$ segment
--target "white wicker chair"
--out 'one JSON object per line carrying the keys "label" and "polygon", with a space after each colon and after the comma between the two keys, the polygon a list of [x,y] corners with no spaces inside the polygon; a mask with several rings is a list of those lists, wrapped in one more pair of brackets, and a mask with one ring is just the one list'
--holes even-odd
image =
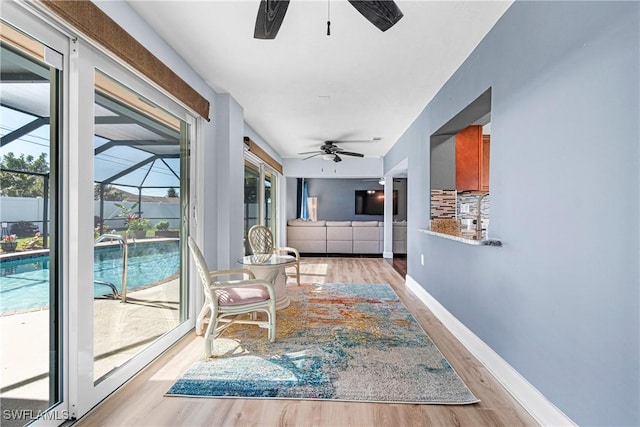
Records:
{"label": "white wicker chair", "polygon": [[294,254],[295,260],[296,276],[297,284],[300,285],[300,255],[297,249],[290,247],[275,247],[272,233],[269,228],[261,225],[256,225],[251,227],[247,237],[252,250],[254,254]]}
{"label": "white wicker chair", "polygon": [[[205,318],[210,313],[209,324],[205,333],[205,353],[207,357],[211,356],[213,340],[223,331],[233,323],[250,324],[268,329],[268,337],[270,342],[274,342],[276,337],[276,324],[275,291],[272,283],[265,280],[256,279],[250,270],[245,269],[210,271],[200,250],[191,236],[188,237],[188,244],[204,287],[205,301],[196,321],[196,334],[202,335]],[[241,280],[214,281],[214,278],[222,276],[241,276]],[[257,320],[256,312],[265,312],[267,320]],[[250,279],[243,279],[246,274]]]}

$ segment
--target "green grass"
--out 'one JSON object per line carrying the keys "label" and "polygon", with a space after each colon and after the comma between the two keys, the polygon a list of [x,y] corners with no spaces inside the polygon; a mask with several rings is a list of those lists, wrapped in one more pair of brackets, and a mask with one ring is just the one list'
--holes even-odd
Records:
{"label": "green grass", "polygon": [[17,244],[16,251],[21,250],[33,250],[42,248],[43,240],[42,236],[38,240],[39,245],[34,245],[30,247],[28,247],[33,240],[35,238],[31,237],[25,237],[23,238],[17,238],[16,240]]}

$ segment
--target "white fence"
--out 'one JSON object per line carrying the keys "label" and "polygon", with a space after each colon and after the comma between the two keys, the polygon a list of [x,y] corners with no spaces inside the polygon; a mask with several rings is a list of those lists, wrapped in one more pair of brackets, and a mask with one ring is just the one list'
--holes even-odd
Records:
{"label": "white fence", "polygon": [[[23,197],[0,197],[0,221],[8,224],[9,230],[12,223],[20,221],[26,221],[35,223],[42,232],[42,224],[44,201],[42,197],[29,198]],[[169,228],[175,229],[179,228],[179,220],[180,208],[179,199],[175,198],[176,202],[143,202],[140,209],[142,213],[141,217],[150,219],[151,225],[154,228],[157,223],[161,221],[169,221],[170,225]],[[104,215],[105,223],[108,228],[120,229],[125,228],[125,219],[117,217],[120,212],[119,208],[114,205],[117,203],[130,207],[134,204],[131,202],[122,202],[104,201]],[[99,216],[100,210],[100,201],[94,201],[94,211],[96,216]],[[132,211],[137,212],[138,206]]]}

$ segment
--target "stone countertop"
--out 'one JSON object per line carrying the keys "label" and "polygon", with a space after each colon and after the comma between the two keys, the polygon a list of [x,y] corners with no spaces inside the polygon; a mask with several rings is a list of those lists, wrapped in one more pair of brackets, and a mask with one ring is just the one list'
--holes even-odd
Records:
{"label": "stone countertop", "polygon": [[477,240],[449,234],[445,234],[437,232],[432,231],[427,229],[418,229],[418,231],[426,234],[435,236],[446,239],[451,240],[470,245],[479,246],[502,246],[502,241],[495,239],[489,239]]}

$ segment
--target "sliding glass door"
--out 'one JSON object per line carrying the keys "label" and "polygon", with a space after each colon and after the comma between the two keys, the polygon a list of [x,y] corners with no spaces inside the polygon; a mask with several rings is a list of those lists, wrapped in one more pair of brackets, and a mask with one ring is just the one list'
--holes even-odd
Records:
{"label": "sliding glass door", "polygon": [[244,186],[244,223],[243,238],[245,254],[252,254],[247,238],[248,232],[252,226],[260,224],[260,195],[261,191],[260,178],[260,166],[246,160],[245,161]]}
{"label": "sliding glass door", "polygon": [[244,186],[244,232],[245,254],[250,254],[251,250],[246,239],[249,229],[255,225],[263,225],[271,229],[274,236],[277,236],[277,181],[278,175],[271,168],[260,162],[247,159],[245,163]]}
{"label": "sliding glass door", "polygon": [[264,176],[264,196],[263,200],[264,212],[264,225],[271,229],[272,233],[276,236],[276,212],[275,197],[277,193],[276,189],[277,183],[277,176],[272,171],[265,169],[263,174]]}
{"label": "sliding glass door", "polygon": [[100,71],[95,72],[94,131],[94,230],[93,323],[94,381],[98,381],[125,363],[151,343],[175,327],[185,318],[183,298],[186,284],[181,257],[183,229],[182,202],[188,199],[188,187],[183,185],[186,175],[183,165],[188,149],[190,125]]}
{"label": "sliding glass door", "polygon": [[187,237],[190,231],[191,158],[190,146],[197,138],[198,121],[193,113],[82,37],[74,37],[71,29],[56,26],[32,8],[31,2],[3,2],[0,23],[0,239],[0,401],[2,426],[55,425],[82,416],[194,328],[195,303],[189,292]]}
{"label": "sliding glass door", "polygon": [[0,21],[1,74],[0,89],[0,201],[1,205],[0,296],[0,361],[0,402],[3,426],[21,426],[34,420],[65,421],[69,413],[60,405],[64,399],[62,373],[63,308],[61,220],[62,216],[61,189],[62,127],[61,123],[63,54],[4,21]]}
{"label": "sliding glass door", "polygon": [[125,67],[85,41],[78,39],[75,83],[71,108],[77,121],[70,143],[73,155],[69,163],[69,171],[75,192],[70,202],[70,221],[78,237],[76,244],[69,247],[70,270],[72,274],[70,326],[74,332],[70,341],[71,402],[79,416],[84,414],[114,391],[186,334],[194,326],[193,310],[190,310],[187,237],[189,233],[190,174],[190,143],[195,140],[196,119],[183,107]]}

